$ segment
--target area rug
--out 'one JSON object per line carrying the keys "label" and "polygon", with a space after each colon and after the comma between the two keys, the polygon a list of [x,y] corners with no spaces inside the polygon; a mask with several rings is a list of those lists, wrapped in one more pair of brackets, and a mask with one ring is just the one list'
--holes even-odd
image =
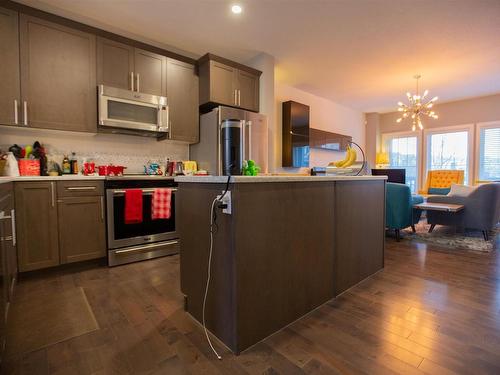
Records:
{"label": "area rug", "polygon": [[9,313],[10,322],[7,332],[7,338],[6,357],[15,358],[32,351],[78,336],[97,330],[99,327],[82,287],[59,293],[55,293],[37,298],[32,298],[14,302]]}
{"label": "area rug", "polygon": [[497,236],[500,232],[500,227],[497,226],[494,230],[489,233],[489,241],[485,241],[481,232],[477,231],[459,230],[453,227],[436,225],[432,233],[428,233],[429,225],[422,222],[416,225],[416,233],[412,232],[411,228],[403,229],[403,238],[407,240],[411,240],[429,243],[448,248],[463,249],[473,251],[489,253],[495,248],[495,243]]}

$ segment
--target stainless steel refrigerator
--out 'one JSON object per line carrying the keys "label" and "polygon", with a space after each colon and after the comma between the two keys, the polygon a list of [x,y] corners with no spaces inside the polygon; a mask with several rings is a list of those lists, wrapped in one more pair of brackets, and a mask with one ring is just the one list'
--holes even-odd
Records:
{"label": "stainless steel refrigerator", "polygon": [[212,175],[240,174],[243,161],[252,159],[261,169],[260,173],[268,173],[268,123],[265,115],[229,107],[220,106],[215,108],[211,112],[200,115],[200,142],[190,146],[190,159],[198,161],[198,168],[206,170]]}

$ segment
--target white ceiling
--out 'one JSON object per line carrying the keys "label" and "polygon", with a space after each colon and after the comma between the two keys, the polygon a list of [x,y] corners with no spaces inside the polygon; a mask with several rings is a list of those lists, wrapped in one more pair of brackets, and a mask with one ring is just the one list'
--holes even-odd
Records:
{"label": "white ceiling", "polygon": [[[312,93],[364,111],[391,111],[408,90],[414,91],[413,74],[420,73],[423,77],[422,85],[440,98],[440,102],[500,92],[500,0],[247,0],[236,1],[217,0],[21,0],[20,2],[81,20],[88,20],[160,43],[177,47],[195,56],[210,52],[243,62],[264,51],[276,57],[278,80]],[[237,16],[230,13],[230,5],[236,2],[244,6],[243,14]]]}

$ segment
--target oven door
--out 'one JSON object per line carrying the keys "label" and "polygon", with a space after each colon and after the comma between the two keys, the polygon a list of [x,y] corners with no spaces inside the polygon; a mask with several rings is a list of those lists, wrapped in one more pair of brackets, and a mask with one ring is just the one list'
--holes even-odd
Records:
{"label": "oven door", "polygon": [[107,208],[108,249],[114,249],[174,239],[179,237],[177,231],[175,219],[175,209],[176,189],[172,187],[171,212],[171,218],[151,220],[151,202],[154,189],[148,188],[143,188],[143,219],[142,223],[134,224],[125,224],[125,190],[121,189],[106,189]]}
{"label": "oven door", "polygon": [[167,133],[169,121],[168,116],[167,98],[163,97],[135,92],[101,85],[99,88],[99,126],[102,127],[125,129],[137,131]]}

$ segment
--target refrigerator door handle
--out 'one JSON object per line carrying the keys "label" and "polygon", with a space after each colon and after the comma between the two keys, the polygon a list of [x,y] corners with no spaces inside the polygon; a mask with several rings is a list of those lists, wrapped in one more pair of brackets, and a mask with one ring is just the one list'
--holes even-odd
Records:
{"label": "refrigerator door handle", "polygon": [[240,126],[241,138],[241,148],[240,152],[241,158],[241,163],[243,166],[243,163],[246,159],[246,151],[247,153],[246,146],[246,134],[245,136],[246,128],[245,124],[246,125],[244,120],[241,120],[240,122],[241,128]]}
{"label": "refrigerator door handle", "polygon": [[248,156],[248,160],[251,160],[252,158],[251,152],[252,150],[252,121],[247,121],[246,125],[248,128],[248,153],[247,151]]}

